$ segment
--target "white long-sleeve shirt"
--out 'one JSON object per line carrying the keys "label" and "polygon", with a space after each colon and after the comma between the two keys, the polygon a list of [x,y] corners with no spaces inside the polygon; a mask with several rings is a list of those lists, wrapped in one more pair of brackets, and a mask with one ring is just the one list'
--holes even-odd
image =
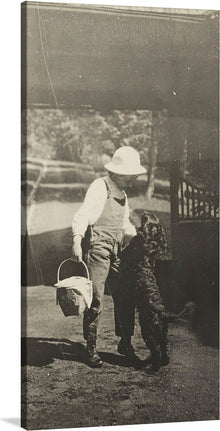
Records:
{"label": "white long-sleeve shirt", "polygon": [[[79,209],[74,215],[72,223],[72,227],[73,235],[81,235],[83,238],[88,225],[93,225],[98,220],[102,213],[107,197],[107,190],[106,185],[102,178],[98,178],[92,182],[88,189],[83,203]],[[125,193],[126,202],[125,200],[125,211],[123,223],[123,230],[124,234],[132,236],[136,235],[136,231],[135,227],[131,223],[129,219],[129,210],[127,198]],[[108,179],[108,183],[112,184],[113,188],[117,188],[116,184],[110,179]]]}

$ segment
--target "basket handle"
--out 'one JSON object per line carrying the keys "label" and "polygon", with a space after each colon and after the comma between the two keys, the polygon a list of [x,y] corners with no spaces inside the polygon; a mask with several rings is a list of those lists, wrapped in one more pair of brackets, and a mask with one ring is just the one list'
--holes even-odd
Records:
{"label": "basket handle", "polygon": [[89,272],[87,266],[84,261],[76,262],[71,258],[67,258],[69,259],[66,259],[62,262],[61,263],[58,268],[57,273],[57,283],[59,283],[60,279],[60,271],[63,264],[68,261],[71,260],[76,263],[81,263],[83,264],[86,271],[87,277],[90,281]]}

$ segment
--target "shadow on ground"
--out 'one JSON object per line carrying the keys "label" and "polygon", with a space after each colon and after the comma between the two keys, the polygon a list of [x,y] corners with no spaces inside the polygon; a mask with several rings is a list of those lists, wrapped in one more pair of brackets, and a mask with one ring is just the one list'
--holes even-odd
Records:
{"label": "shadow on ground", "polygon": [[21,366],[28,365],[38,367],[42,367],[53,363],[55,359],[59,359],[72,361],[79,362],[84,362],[85,352],[84,346],[80,343],[76,342],[72,342],[67,339],[43,338],[37,338],[32,337],[28,338],[22,338],[21,345],[22,359]]}
{"label": "shadow on ground", "polygon": [[[86,350],[84,345],[78,342],[73,342],[67,339],[43,338],[27,337],[23,337],[21,341],[21,347],[22,357],[21,366],[26,366],[27,365],[37,367],[43,367],[52,364],[56,358],[57,359],[81,363],[86,363]],[[120,355],[108,352],[99,352],[101,358],[104,362],[112,365],[116,365],[124,367],[131,366],[124,357]]]}

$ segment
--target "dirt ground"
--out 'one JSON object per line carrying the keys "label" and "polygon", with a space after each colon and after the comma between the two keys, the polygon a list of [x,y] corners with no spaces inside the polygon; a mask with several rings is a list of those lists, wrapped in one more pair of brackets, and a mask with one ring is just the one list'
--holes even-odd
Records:
{"label": "dirt ground", "polygon": [[[23,304],[26,310],[26,317],[23,321],[22,336],[22,345],[27,354],[22,357],[22,414],[27,418],[22,424],[29,429],[36,429],[114,425],[211,420],[219,419],[218,410],[218,350],[199,343],[195,335],[189,330],[189,322],[183,321],[178,324],[170,324],[169,332],[170,354],[170,364],[154,375],[149,372],[148,367],[138,370],[128,366],[124,358],[117,353],[117,345],[118,339],[114,334],[113,305],[111,296],[105,296],[105,300],[101,331],[99,335],[98,348],[105,365],[100,369],[91,369],[84,363],[84,342],[82,332],[82,317],[64,317],[60,308],[56,304],[54,287],[33,286],[26,288],[22,287]],[[143,360],[150,355],[141,337],[137,320],[133,343],[137,353]]]}

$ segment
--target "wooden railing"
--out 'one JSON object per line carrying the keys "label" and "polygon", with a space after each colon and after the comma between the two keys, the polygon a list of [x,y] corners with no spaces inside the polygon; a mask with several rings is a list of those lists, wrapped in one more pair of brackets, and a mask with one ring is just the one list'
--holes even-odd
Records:
{"label": "wooden railing", "polygon": [[61,161],[49,160],[44,160],[28,158],[28,159],[22,161],[21,166],[21,177],[22,201],[24,205],[29,206],[33,203],[35,197],[38,190],[41,190],[53,192],[54,191],[61,192],[66,190],[69,191],[79,190],[84,193],[87,189],[90,182],[95,179],[96,175],[92,168],[85,164]]}
{"label": "wooden railing", "polygon": [[209,190],[205,187],[198,184],[180,174],[179,164],[176,162],[172,164],[170,174],[170,187],[171,209],[171,221],[174,222],[192,220],[219,220],[219,192]]}
{"label": "wooden railing", "polygon": [[196,185],[186,178],[180,177],[179,191],[178,195],[179,199],[179,219],[205,219],[216,219],[219,217],[218,198],[218,193],[213,191],[208,191],[203,187]]}

